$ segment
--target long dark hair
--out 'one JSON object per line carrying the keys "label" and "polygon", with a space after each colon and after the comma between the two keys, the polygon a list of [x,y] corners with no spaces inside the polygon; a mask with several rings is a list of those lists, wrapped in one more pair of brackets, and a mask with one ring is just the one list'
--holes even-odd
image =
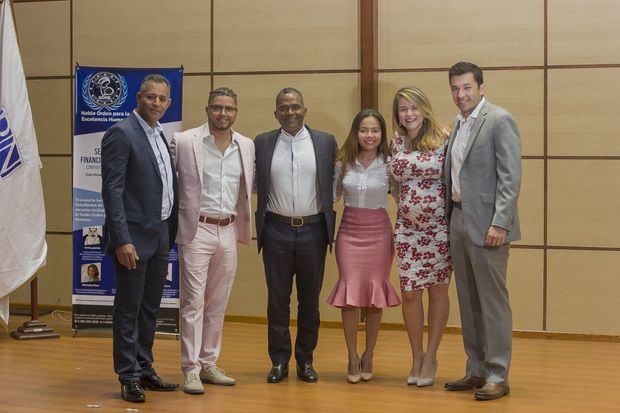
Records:
{"label": "long dark hair", "polygon": [[358,132],[362,121],[366,118],[371,117],[375,118],[379,122],[381,130],[381,141],[377,149],[377,156],[382,155],[385,162],[389,152],[386,131],[386,124],[382,115],[377,111],[373,109],[364,109],[357,114],[353,120],[349,134],[345,142],[339,150],[336,155],[335,161],[341,163],[341,168],[337,183],[341,185],[344,177],[347,171],[355,162],[359,152]]}

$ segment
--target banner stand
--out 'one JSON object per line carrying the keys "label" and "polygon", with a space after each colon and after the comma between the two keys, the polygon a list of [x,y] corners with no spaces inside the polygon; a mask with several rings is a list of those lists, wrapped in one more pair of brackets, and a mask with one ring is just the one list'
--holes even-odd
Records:
{"label": "banner stand", "polygon": [[[127,118],[136,107],[136,97],[143,79],[150,74],[159,74],[169,80],[171,104],[160,122],[164,130],[164,134],[169,144],[173,133],[182,130],[182,97],[183,67],[169,68],[133,68],[91,67],[75,65],[73,163],[73,269],[72,324],[73,336],[77,336],[77,330],[88,329],[112,329],[113,304],[116,291],[113,259],[106,251],[105,211],[101,194],[101,140],[106,131],[113,125]],[[165,284],[157,319],[156,333],[179,334],[179,274],[178,251],[175,243],[170,252]]]}

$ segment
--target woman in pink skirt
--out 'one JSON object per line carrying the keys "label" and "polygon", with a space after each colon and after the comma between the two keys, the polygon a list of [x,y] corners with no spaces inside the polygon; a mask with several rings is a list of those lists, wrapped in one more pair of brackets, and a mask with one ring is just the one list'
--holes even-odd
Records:
{"label": "woman in pink skirt", "polygon": [[[389,183],[388,150],[385,121],[379,112],[371,109],[366,109],[357,114],[353,121],[347,140],[337,154],[334,181],[335,201],[343,194],[345,207],[336,240],[336,257],[339,270],[339,279],[327,301],[331,305],[341,308],[345,339],[349,358],[347,380],[351,383],[357,383],[361,380],[367,381],[372,379],[372,358],[379,331],[383,308],[400,305],[400,300],[389,280],[393,256],[392,227],[386,208]],[[360,308],[366,308],[366,348],[360,359],[357,350],[357,333]]]}

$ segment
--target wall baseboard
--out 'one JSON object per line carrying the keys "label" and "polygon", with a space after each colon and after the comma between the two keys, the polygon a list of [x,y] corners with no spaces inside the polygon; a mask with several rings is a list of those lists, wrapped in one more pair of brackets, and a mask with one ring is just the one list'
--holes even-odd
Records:
{"label": "wall baseboard", "polygon": [[[541,331],[514,330],[513,337],[518,338],[527,338],[577,341],[604,342],[620,343],[620,335],[589,334],[583,333],[551,332]],[[257,324],[267,325],[267,317],[232,315],[225,315],[225,322]],[[47,312],[56,311],[63,311],[72,312],[71,306],[62,305],[40,304],[40,311],[46,310]],[[381,329],[387,330],[406,331],[403,323],[382,323]],[[325,328],[342,329],[342,322],[338,321],[321,321],[321,327]],[[451,326],[447,326],[444,333],[460,335],[462,330],[461,327]],[[31,304],[25,303],[10,303],[10,309],[29,309]],[[297,320],[291,318],[290,325],[297,326]],[[360,322],[360,327],[363,331],[364,324]],[[423,328],[427,331],[427,325]]]}
{"label": "wall baseboard", "polygon": [[[515,330],[512,337],[519,338],[550,339],[555,340],[583,341],[620,343],[620,335],[611,335],[591,334],[575,333],[555,332]],[[227,315],[224,321],[231,322],[261,324],[267,325],[267,321],[266,317]],[[405,331],[404,324],[398,323],[381,323],[381,329],[388,330]],[[321,327],[342,329],[342,322],[332,321],[321,321]],[[460,335],[462,331],[461,327],[447,326],[444,333],[451,334]],[[290,319],[290,326],[296,326],[298,322],[294,319]],[[362,331],[365,324],[360,323]],[[423,330],[428,331],[427,326],[425,325]]]}

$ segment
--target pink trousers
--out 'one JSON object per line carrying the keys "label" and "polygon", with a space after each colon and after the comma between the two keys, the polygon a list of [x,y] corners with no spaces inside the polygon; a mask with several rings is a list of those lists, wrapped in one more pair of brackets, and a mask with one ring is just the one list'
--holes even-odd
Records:
{"label": "pink trousers", "polygon": [[195,372],[208,365],[215,365],[221,351],[221,338],[225,312],[235,275],[237,263],[236,231],[234,223],[223,228],[213,224],[199,223],[196,236],[191,243],[179,246],[179,259],[181,268],[180,289],[181,335],[181,361],[184,374]]}

